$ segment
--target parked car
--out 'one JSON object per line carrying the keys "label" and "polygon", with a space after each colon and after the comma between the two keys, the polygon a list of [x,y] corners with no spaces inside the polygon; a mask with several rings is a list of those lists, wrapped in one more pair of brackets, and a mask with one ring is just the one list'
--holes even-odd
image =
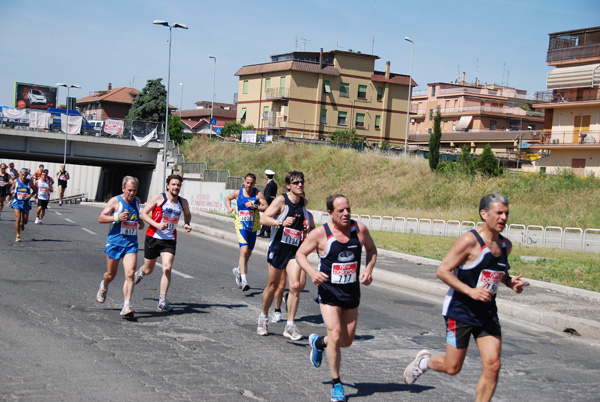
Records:
{"label": "parked car", "polygon": [[[67,109],[48,108],[46,111],[52,115],[51,124],[48,126],[51,132],[57,131],[61,131],[61,115],[67,115]],[[74,110],[69,110],[69,116],[81,116],[83,120],[82,121],[81,134],[94,135],[96,132],[94,126],[81,115],[78,111]]]}

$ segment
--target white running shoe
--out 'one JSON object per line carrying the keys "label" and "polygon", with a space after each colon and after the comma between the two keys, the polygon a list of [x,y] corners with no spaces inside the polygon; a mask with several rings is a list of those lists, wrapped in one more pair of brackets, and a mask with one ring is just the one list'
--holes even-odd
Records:
{"label": "white running shoe", "polygon": [[135,284],[137,284],[143,279],[144,275],[142,272],[142,267],[135,272],[134,283]]}
{"label": "white running shoe", "polygon": [[284,328],[283,336],[287,337],[294,341],[297,341],[303,338],[299,331],[296,325],[292,324],[293,325],[286,325],[285,330]]}
{"label": "white running shoe", "polygon": [[172,309],[173,309],[168,300],[164,299],[163,301],[159,302],[157,307],[159,311],[168,312],[172,311]]}
{"label": "white running shoe", "polygon": [[128,305],[124,305],[120,313],[120,315],[124,318],[133,318],[134,316],[134,312],[132,309],[130,304],[126,304]]}
{"label": "white running shoe", "polygon": [[35,224],[39,224],[40,221],[38,217],[36,217],[35,220]]}
{"label": "white running shoe", "polygon": [[258,320],[257,333],[262,336],[268,335],[268,317],[264,317],[261,315],[259,315]]}
{"label": "white running shoe", "polygon": [[103,282],[101,282],[100,287],[97,293],[97,301],[100,303],[104,303],[106,299],[107,291],[107,289],[103,288]]}
{"label": "white running shoe", "polygon": [[419,368],[420,361],[424,358],[428,358],[432,355],[429,350],[422,350],[417,353],[416,357],[405,369],[403,377],[405,384],[412,385],[424,372]]}
{"label": "white running shoe", "polygon": [[280,311],[275,311],[272,316],[271,322],[274,323],[281,322],[282,320],[282,315]]}
{"label": "white running shoe", "polygon": [[246,282],[248,281],[242,281],[241,286],[242,291],[245,291],[243,292],[250,290],[250,287],[248,283]]}
{"label": "white running shoe", "polygon": [[239,268],[240,267],[236,267],[232,270],[235,277],[236,283],[239,288],[242,288],[242,283],[241,274]]}

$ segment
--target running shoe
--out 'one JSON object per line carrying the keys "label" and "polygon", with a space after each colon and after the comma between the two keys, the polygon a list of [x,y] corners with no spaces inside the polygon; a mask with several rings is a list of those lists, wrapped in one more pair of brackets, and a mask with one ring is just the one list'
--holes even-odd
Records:
{"label": "running shoe", "polygon": [[423,373],[419,366],[420,361],[424,358],[428,358],[432,355],[429,350],[422,350],[417,353],[416,357],[405,369],[403,377],[405,384],[412,385]]}
{"label": "running shoe", "polygon": [[163,301],[159,302],[157,307],[159,311],[168,312],[172,311],[172,306],[171,306],[169,301],[165,299]]}
{"label": "running shoe", "polygon": [[104,289],[101,282],[101,284],[100,287],[97,293],[97,301],[100,303],[104,303],[106,299],[107,291],[107,289]]}
{"label": "running shoe", "polygon": [[63,202],[61,201],[59,201],[58,205],[61,206],[62,206]]}
{"label": "running shoe", "polygon": [[241,274],[239,268],[240,267],[236,267],[232,270],[235,277],[236,283],[239,288],[242,288],[242,283]]}
{"label": "running shoe", "polygon": [[343,387],[341,383],[337,383],[332,387],[331,392],[331,401],[334,402],[346,401],[344,388]]}
{"label": "running shoe", "polygon": [[272,316],[271,322],[274,323],[281,322],[282,320],[282,315],[280,311],[275,311]]}
{"label": "running shoe", "polygon": [[246,281],[242,281],[241,286],[242,291],[245,291],[243,292],[250,290],[250,286],[249,285]]}
{"label": "running shoe", "polygon": [[134,283],[137,284],[142,280],[144,276],[142,272],[142,268],[140,268],[135,272]]}
{"label": "running shoe", "polygon": [[310,355],[311,363],[312,363],[314,367],[320,367],[322,360],[322,358],[323,350],[317,348],[315,344],[316,340],[318,339],[318,335],[316,334],[311,334],[309,337],[309,343],[311,346],[311,351]]}
{"label": "running shoe", "polygon": [[285,330],[284,328],[283,336],[287,337],[294,341],[299,341],[302,337],[296,325],[292,324],[293,325],[286,325]]}
{"label": "running shoe", "polygon": [[38,217],[36,217],[35,222],[35,224],[39,224],[40,221]]}
{"label": "running shoe", "polygon": [[268,317],[264,317],[260,314],[258,320],[257,333],[262,336],[268,335]]}
{"label": "running shoe", "polygon": [[120,315],[124,318],[133,318],[134,316],[134,312],[132,309],[130,304],[126,305],[124,305],[120,313]]}
{"label": "running shoe", "polygon": [[43,223],[41,218],[38,223],[38,224],[42,225]]}
{"label": "running shoe", "polygon": [[21,240],[21,239],[20,235],[16,235],[16,239],[15,242],[20,242]]}

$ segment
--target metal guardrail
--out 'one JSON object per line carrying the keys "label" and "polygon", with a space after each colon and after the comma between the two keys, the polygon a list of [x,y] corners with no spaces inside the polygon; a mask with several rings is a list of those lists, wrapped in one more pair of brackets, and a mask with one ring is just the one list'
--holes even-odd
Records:
{"label": "metal guardrail", "polygon": [[[82,202],[83,200],[87,200],[87,193],[81,193],[83,194],[72,195],[67,197],[63,197],[63,203],[72,204],[78,204]],[[54,203],[58,203],[60,199],[56,198],[53,198],[49,200],[49,202]]]}

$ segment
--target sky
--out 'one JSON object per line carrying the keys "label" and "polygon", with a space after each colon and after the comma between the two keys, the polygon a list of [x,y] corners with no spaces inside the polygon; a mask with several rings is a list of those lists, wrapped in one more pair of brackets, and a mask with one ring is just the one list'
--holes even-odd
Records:
{"label": "sky", "polygon": [[[65,0],[0,0],[0,103],[14,106],[15,81],[52,86],[59,82],[80,85],[82,89],[71,89],[71,97],[82,98],[109,87],[134,87],[141,90],[149,79],[162,78],[167,85],[169,28],[152,24],[156,19],[188,25],[189,30],[172,28],[170,104],[185,109],[195,109],[195,102],[212,100],[214,73],[216,102],[232,103],[238,88],[238,77],[234,75],[242,66],[268,62],[271,55],[294,51],[351,50],[379,56],[374,69],[384,71],[386,62],[390,60],[392,73],[409,75],[411,68],[411,44],[403,39],[407,36],[414,41],[413,78],[418,85],[413,91],[427,90],[427,83],[455,81],[465,73],[467,82],[495,83],[527,90],[529,94],[546,90],[546,75],[553,68],[546,65],[549,33],[600,26],[600,0],[438,0],[422,1],[390,0],[225,0],[107,0],[97,1]],[[59,103],[65,104],[66,88],[59,89]]]}

